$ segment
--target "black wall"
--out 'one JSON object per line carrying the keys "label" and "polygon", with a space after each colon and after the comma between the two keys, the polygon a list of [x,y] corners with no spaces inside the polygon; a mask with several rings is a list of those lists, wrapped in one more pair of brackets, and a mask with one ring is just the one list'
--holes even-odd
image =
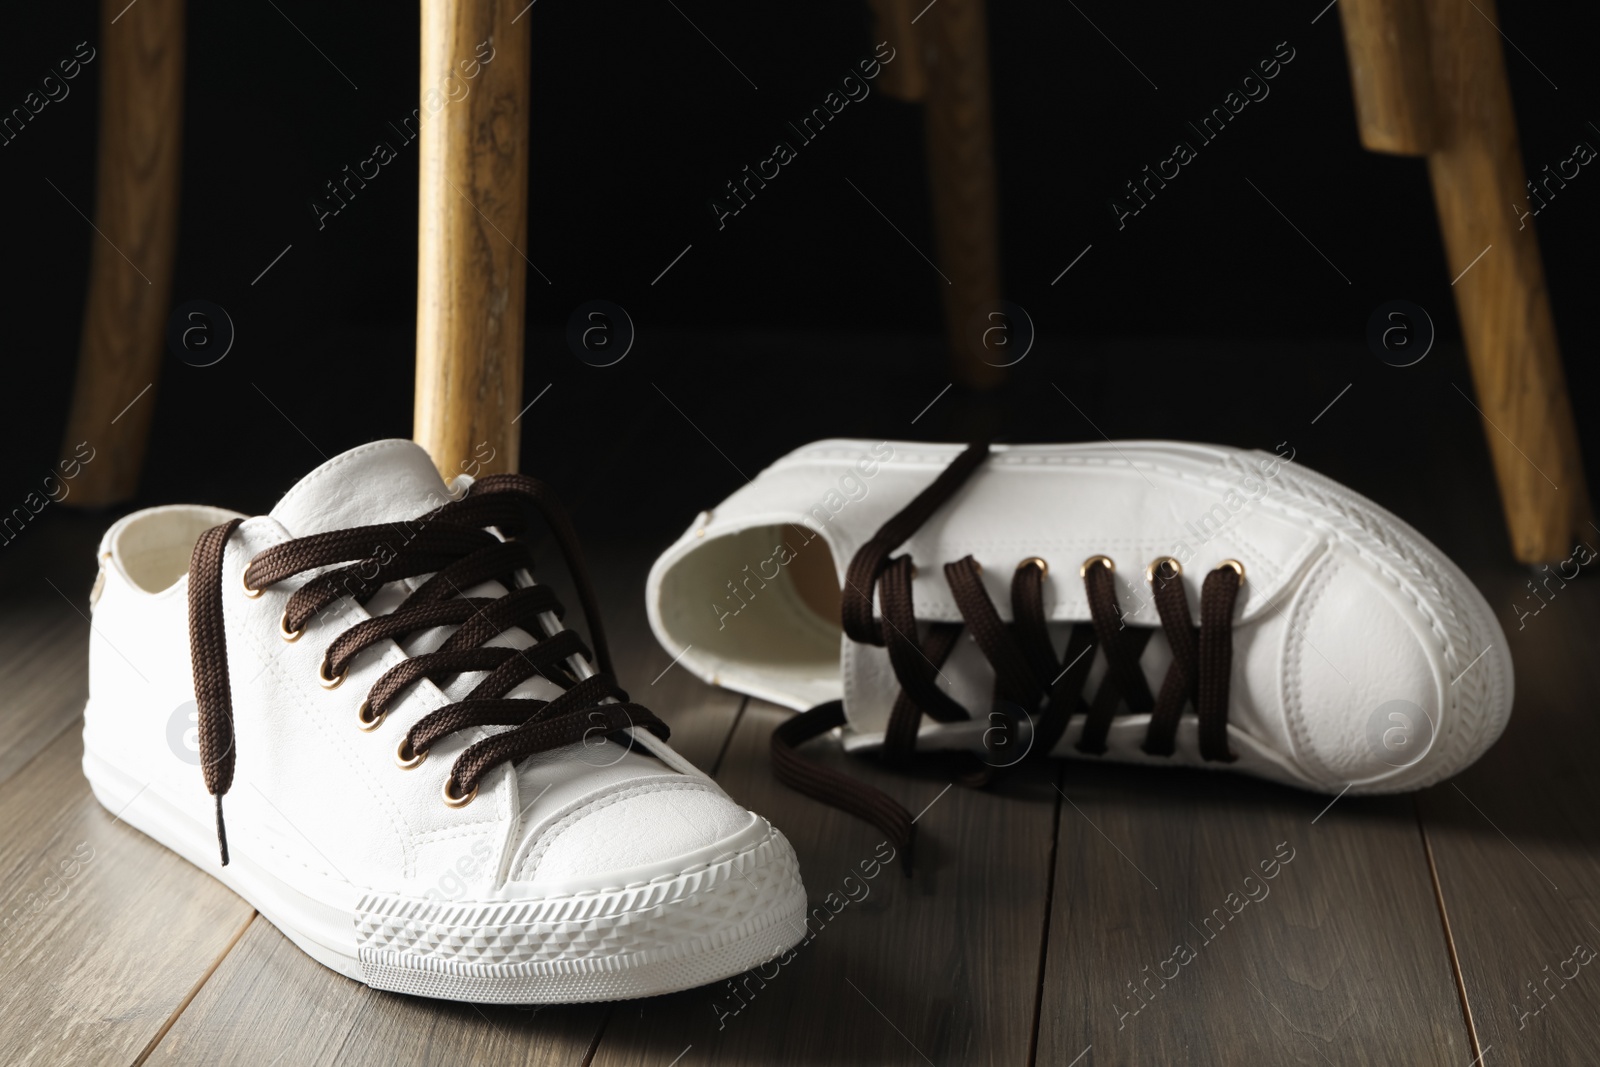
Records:
{"label": "black wall", "polygon": [[[687,419],[751,474],[779,447],[829,433],[960,435],[962,422],[910,419],[949,379],[938,352],[940,278],[911,245],[933,256],[919,109],[876,92],[846,108],[812,144],[800,145],[785,123],[818,106],[839,77],[876,49],[866,5],[858,0],[797,5],[539,0],[525,15],[533,31],[532,183],[527,251],[529,270],[527,398],[555,383],[527,420],[526,466],[587,477],[618,442],[666,437],[658,475],[670,480],[674,462],[720,463]],[[1466,385],[1449,283],[1422,161],[1367,155],[1358,145],[1337,9],[1316,18],[1324,3],[1118,4],[991,4],[989,16],[1006,295],[1034,320],[1040,337],[1014,388],[977,417],[1002,436],[1098,437],[1085,419],[1030,417],[1049,385],[1088,390],[1095,425],[1114,435],[1188,434],[1272,447],[1280,405],[1302,424],[1347,381],[1352,421],[1379,417],[1360,397],[1430,383],[1383,418],[1463,406],[1451,383]],[[223,363],[199,369],[169,357],[154,395],[157,428],[145,498],[237,500],[229,485],[243,469],[280,487],[326,455],[377,435],[409,435],[415,297],[416,149],[392,128],[416,106],[418,30],[414,5],[191,4],[181,230],[174,303],[203,298],[227,308],[238,338]],[[4,204],[6,405],[0,506],[29,491],[55,456],[68,401],[93,232],[71,205],[91,213],[99,63],[93,62],[10,143],[0,147],[0,204]],[[1529,171],[1566,159],[1579,139],[1598,147],[1594,14],[1568,6],[1504,4],[1499,17]],[[1593,243],[1600,214],[1600,174],[1585,166],[1537,220],[1579,422],[1596,394]],[[81,41],[101,45],[93,5],[9,5],[0,39],[0,108],[11,109]],[[1364,342],[1369,313],[1396,297],[1427,308],[1442,338],[1437,354],[1409,372],[1383,366]],[[596,298],[626,307],[639,331],[634,352],[604,371],[579,363],[562,339],[572,309]],[[1121,230],[1108,201],[1185,136],[1198,156]],[[1294,56],[1212,144],[1186,131],[1264,58]],[[798,156],[722,229],[708,202],[784,138]],[[338,215],[319,220],[312,203],[384,140],[397,154]],[[1121,337],[1195,338],[1194,356],[1137,362],[1161,346],[1118,347]],[[1147,378],[1162,392],[1157,405],[1139,398]],[[1245,433],[1240,408],[1264,410]]]}

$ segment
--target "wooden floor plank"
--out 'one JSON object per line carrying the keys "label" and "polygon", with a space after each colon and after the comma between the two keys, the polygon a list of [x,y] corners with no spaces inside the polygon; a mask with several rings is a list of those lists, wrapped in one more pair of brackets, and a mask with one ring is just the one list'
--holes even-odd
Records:
{"label": "wooden floor plank", "polygon": [[729,983],[618,1007],[601,1040],[594,1067],[681,1064],[1027,1064],[1056,800],[1047,780],[1036,775],[1008,786],[1009,795],[980,793],[943,781],[889,775],[823,741],[807,750],[889,789],[915,813],[931,804],[921,819],[916,874],[907,880],[897,864],[877,861],[891,853],[873,828],[784,788],[771,778],[768,748],[771,730],[791,713],[752,699],[724,761],[718,778],[734,797],[770,818],[795,843],[814,916],[807,940],[791,957]]}
{"label": "wooden floor plank", "polygon": [[1063,772],[1068,804],[1062,816],[1039,1036],[1039,1063],[1068,1063],[1093,1048],[1083,1062],[1097,1064],[1431,1064],[1466,1067],[1472,1056],[1413,805],[1410,797],[1331,799],[1230,775],[1068,763]]}
{"label": "wooden floor plank", "polygon": [[105,811],[92,796],[80,770],[82,747],[76,723],[0,788],[0,935],[0,1063],[130,1063],[152,1041],[250,917],[251,909],[212,879]]}
{"label": "wooden floor plank", "polygon": [[79,722],[87,699],[86,668],[89,622],[60,600],[29,599],[0,615],[0,695],[0,773],[0,784],[6,781],[66,730]]}
{"label": "wooden floor plank", "polygon": [[1600,720],[1595,706],[1600,687],[1600,662],[1594,655],[1595,634],[1600,632],[1600,579],[1585,568],[1567,583],[1536,574],[1543,608],[1528,589],[1529,572],[1507,568],[1479,578],[1507,633],[1516,672],[1516,699],[1512,718],[1500,742],[1468,772],[1423,794],[1419,800],[1485,1064],[1586,1065],[1600,1061],[1600,910],[1600,779],[1593,765],[1600,748]]}
{"label": "wooden floor plank", "polygon": [[95,546],[110,517],[80,515],[52,508],[14,540],[0,547],[0,666],[0,784],[7,780],[81,716],[87,697],[86,673],[89,624],[89,592],[95,577]]}
{"label": "wooden floor plank", "polygon": [[[301,952],[267,921],[257,917],[235,950],[229,954],[147,1061],[152,1065],[242,1062],[289,1065],[335,1064],[397,1067],[448,1062],[532,1067],[580,1063],[592,1047],[610,1009],[606,1006],[530,1008],[469,1005],[377,992],[323,968]],[[659,712],[673,728],[673,747],[698,765],[710,768],[723,748],[743,703],[743,697],[708,687],[681,669],[668,669],[672,659],[650,638],[640,598],[645,559],[605,560],[599,592],[621,680],[635,698]]]}
{"label": "wooden floor plank", "polygon": [[380,1064],[389,1067],[421,1067],[428,1064],[463,1063],[537,1066],[580,1063],[603,1019],[603,1007],[530,1009],[436,1001],[373,991],[315,963],[259,915],[239,943],[151,1055],[148,1064],[248,1063],[265,1065]]}

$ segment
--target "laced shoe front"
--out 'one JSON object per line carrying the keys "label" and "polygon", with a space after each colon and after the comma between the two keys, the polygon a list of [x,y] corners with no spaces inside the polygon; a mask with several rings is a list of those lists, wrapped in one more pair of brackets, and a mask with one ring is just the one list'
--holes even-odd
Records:
{"label": "laced shoe front", "polygon": [[[377,988],[471,1001],[546,1003],[648,996],[714,981],[766,961],[803,938],[804,895],[792,850],[778,830],[737,804],[668,746],[669,726],[619,687],[573,526],[543,483],[519,474],[459,480],[450,492],[416,444],[389,440],[347,452],[309,474],[269,515],[252,519],[211,508],[169,507],[134,513],[113,526],[102,544],[85,734],[85,772],[105,807],[230,885],[318,961]],[[522,538],[531,512],[542,514],[571,572],[593,647],[560,623],[565,610],[549,588],[532,582],[532,550]]]}
{"label": "laced shoe front", "polygon": [[653,566],[646,596],[657,637],[684,667],[710,680],[802,711],[774,731],[771,757],[779,780],[872,822],[908,855],[914,821],[904,806],[883,791],[811,760],[800,746],[837,728],[847,749],[901,766],[935,751],[970,785],[987,785],[1025,761],[1053,756],[1236,771],[1331,794],[1417,789],[1465,768],[1495,741],[1512,710],[1512,669],[1504,636],[1483,596],[1443,553],[1393,514],[1284,455],[1164,441],[994,446],[831,440],[796,449],[700,517]]}

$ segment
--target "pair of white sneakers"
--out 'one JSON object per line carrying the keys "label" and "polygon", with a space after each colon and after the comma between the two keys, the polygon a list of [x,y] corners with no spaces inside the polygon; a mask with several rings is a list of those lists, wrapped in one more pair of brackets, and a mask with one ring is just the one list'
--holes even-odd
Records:
{"label": "pair of white sneakers", "polygon": [[[232,887],[316,960],[374,988],[477,1002],[556,1003],[648,996],[717,981],[768,961],[803,939],[806,900],[794,852],[782,834],[670,749],[667,723],[618,688],[574,531],[542,482],[512,474],[445,482],[415,443],[383,440],[334,458],[303,478],[268,515],[250,518],[210,506],[163,506],[125,516],[104,535],[95,590],[83,769],[103,806]],[[838,726],[848,747],[904,762],[930,750],[961,750],[974,783],[1045,755],[1222,767],[1328,793],[1415,789],[1462,769],[1495,741],[1509,714],[1513,683],[1504,639],[1484,599],[1444,555],[1393,515],[1283,456],[1163,442],[991,448],[833,440],[794,451],[696,522],[654,565],[646,593],[652,627],[677,662],[710,681],[803,710],[774,736],[774,772],[794,787],[863,816],[909,847],[910,819],[892,797],[806,760],[799,745]],[[532,556],[520,535],[531,512],[543,513],[573,573],[592,647],[560,622],[565,609],[530,575]]]}

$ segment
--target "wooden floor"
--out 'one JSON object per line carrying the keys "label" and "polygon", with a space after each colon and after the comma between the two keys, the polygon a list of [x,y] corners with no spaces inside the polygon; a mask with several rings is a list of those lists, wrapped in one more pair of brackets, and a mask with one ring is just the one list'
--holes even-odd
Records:
{"label": "wooden floor", "polygon": [[[68,519],[8,546],[0,592],[0,1064],[579,1064],[663,1067],[711,1064],[1336,1064],[1596,1064],[1600,1054],[1600,773],[1600,656],[1600,578],[1581,573],[1519,631],[1509,608],[1529,575],[1510,566],[1476,565],[1474,575],[1507,626],[1517,673],[1516,712],[1500,745],[1465,775],[1416,796],[1336,800],[1236,777],[1063,763],[990,794],[853,767],[921,811],[922,851],[914,879],[891,867],[866,879],[879,839],[869,827],[794,795],[771,780],[765,746],[785,711],[696,683],[650,639],[639,592],[653,546],[595,553],[626,688],[671,721],[679,750],[714,773],[734,797],[772,818],[796,845],[811,900],[850,899],[789,964],[739,982],[622,1005],[532,1009],[459,1005],[371,991],[313,963],[243,901],[98,806],[79,772],[88,592],[99,520]],[[1275,861],[1276,876],[1248,900],[1244,878]],[[1223,927],[1204,921],[1218,909],[1238,911]]]}

